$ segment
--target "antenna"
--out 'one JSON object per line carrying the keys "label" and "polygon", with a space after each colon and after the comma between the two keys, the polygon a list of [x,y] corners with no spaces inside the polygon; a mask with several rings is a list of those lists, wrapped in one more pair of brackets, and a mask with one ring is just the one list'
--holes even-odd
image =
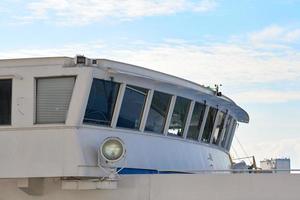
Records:
{"label": "antenna", "polygon": [[222,93],[220,91],[220,87],[222,87],[222,84],[215,84],[215,95],[218,96],[222,96]]}

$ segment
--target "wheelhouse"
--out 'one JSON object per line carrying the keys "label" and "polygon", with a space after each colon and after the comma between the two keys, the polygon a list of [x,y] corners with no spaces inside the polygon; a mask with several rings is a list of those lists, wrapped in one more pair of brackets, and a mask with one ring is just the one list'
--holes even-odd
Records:
{"label": "wheelhouse", "polygon": [[[212,105],[200,94],[196,99],[189,96],[180,95],[181,91],[177,89],[176,93],[167,90],[142,87],[128,82],[117,82],[111,76],[109,80],[95,78],[94,76],[92,83],[83,120],[83,125],[87,125],[101,127],[107,127],[120,130],[125,129],[130,130],[137,134],[142,134],[159,135],[168,138],[177,138],[183,141],[189,141],[210,144],[223,149],[229,151],[232,139],[237,121],[231,114],[229,109],[219,108],[219,105]],[[216,99],[220,97],[215,96]]]}
{"label": "wheelhouse", "polygon": [[[245,111],[224,95],[220,95],[211,89],[183,79],[132,65],[104,59],[90,59],[83,57],[70,58],[64,57],[55,58],[43,58],[0,60],[0,130],[1,134],[0,145],[1,154],[0,159],[4,164],[0,168],[0,177],[13,177],[15,172],[24,176],[95,176],[100,174],[97,164],[97,149],[103,140],[111,136],[118,137],[124,141],[128,151],[127,158],[127,168],[134,169],[146,169],[162,171],[184,171],[206,169],[230,169],[230,159],[228,153],[238,122],[249,122],[249,117]],[[19,166],[24,164],[24,170],[11,170],[9,166]],[[22,156],[25,148],[25,153],[31,156]],[[52,166],[50,171],[44,166]],[[32,168],[32,162],[37,164]]]}

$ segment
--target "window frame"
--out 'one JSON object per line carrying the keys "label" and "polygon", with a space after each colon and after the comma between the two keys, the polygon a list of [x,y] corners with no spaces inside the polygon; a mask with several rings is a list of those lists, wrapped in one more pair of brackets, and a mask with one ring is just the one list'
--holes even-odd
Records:
{"label": "window frame", "polygon": [[[195,141],[199,141],[199,137],[202,133],[201,132],[203,125],[204,124],[206,123],[207,113],[206,115],[206,110],[208,106],[204,103],[202,103],[198,101],[193,101],[193,107],[190,112],[191,112],[190,115],[190,120],[188,124],[187,125],[186,130],[186,134],[185,138],[188,140]],[[196,105],[197,104],[199,104],[204,107],[203,114],[203,116],[200,115],[200,119],[198,121],[199,124],[201,119],[201,124],[198,131],[197,136],[197,138],[195,139],[187,137],[189,132],[189,130],[191,126],[191,122],[194,112]]]}
{"label": "window frame", "polygon": [[[83,115],[81,122],[81,124],[96,127],[112,128],[116,128],[117,121],[121,106],[122,100],[123,99],[126,87],[126,84],[124,83],[119,82],[112,80],[114,79],[109,79],[109,80],[104,78],[92,77],[91,83],[89,89],[86,100],[86,104],[84,108]],[[118,84],[118,89],[116,98],[115,102],[113,106],[113,110],[111,119],[109,124],[107,125],[92,123],[90,123],[84,122],[86,110],[87,109],[90,96],[91,93],[94,80],[107,81],[111,81],[117,84]]]}
{"label": "window frame", "polygon": [[[185,136],[185,132],[187,127],[186,126],[190,112],[191,108],[192,100],[188,98],[180,96],[176,96],[175,102],[173,107],[171,115],[171,119],[170,120],[167,129],[166,127],[167,131],[167,135],[173,137],[177,137],[185,139],[184,136]],[[182,100],[187,101],[188,105],[187,103],[187,108],[185,112],[185,115],[183,123],[183,128],[182,135],[175,134],[169,133],[170,127],[173,117],[177,101],[180,97]]]}
{"label": "window frame", "polygon": [[238,122],[234,117],[232,121],[232,126],[230,128],[230,133],[226,144],[225,148],[228,152],[230,150],[231,146],[236,130],[236,129],[238,126]]}
{"label": "window frame", "polygon": [[[182,95],[178,96],[174,93],[170,93],[170,91],[164,90],[160,88],[156,89],[152,87],[145,87],[145,85],[139,85],[135,82],[125,80],[121,79],[117,79],[112,81],[119,84],[119,89],[114,107],[114,110],[110,126],[104,126],[97,124],[93,124],[83,123],[84,113],[81,121],[83,125],[96,127],[97,128],[108,130],[111,128],[129,133],[148,135],[165,138],[188,142],[197,144],[204,145],[224,151],[226,149],[221,146],[221,140],[218,145],[213,145],[210,141],[206,142],[202,141],[204,131],[210,109],[215,109],[217,113],[216,114],[213,122],[213,130],[215,125],[217,115],[219,111],[225,113],[226,117],[228,114],[228,110],[220,109],[215,105],[206,102],[205,98],[194,98],[190,96],[186,95]],[[144,89],[148,90],[147,96],[144,103],[143,110],[141,114],[141,118],[138,129],[134,129],[123,127],[117,126],[118,121],[125,93],[127,86],[140,87]],[[151,106],[155,92],[159,92],[170,96],[170,99],[163,128],[163,131],[160,133],[152,131],[146,130],[147,122],[150,114]],[[174,110],[177,97],[181,97],[189,100],[189,106],[187,111],[185,124],[183,134],[183,136],[169,135],[168,131]],[[187,134],[195,105],[196,103],[203,104],[205,107],[202,122],[200,128],[199,134],[197,140],[187,138]],[[107,78],[99,77],[92,77],[89,89],[91,87],[94,79],[109,81],[112,80]],[[86,102],[85,110],[86,108],[90,93],[89,91]],[[209,140],[211,140],[213,132],[211,132]],[[225,121],[222,132],[224,132],[225,128]]]}
{"label": "window frame", "polygon": [[154,93],[154,90],[149,88],[148,93],[144,107],[144,108],[140,124],[139,131],[143,133],[144,131],[145,133],[145,129],[148,117],[150,110],[151,105]]}
{"label": "window frame", "polygon": [[[222,134],[226,118],[226,112],[224,112],[218,109],[217,114],[215,118],[214,126],[212,132],[210,140],[209,144],[210,143],[216,145],[218,145],[220,138]],[[219,122],[220,124],[220,128],[218,129],[217,138],[215,142],[214,141],[215,132],[218,127],[217,128]],[[220,121],[218,120],[220,116],[221,114],[222,116],[221,118]]]}
{"label": "window frame", "polygon": [[[201,136],[200,141],[204,143],[211,144],[212,135],[215,127],[217,115],[218,115],[219,109],[217,107],[209,106],[208,111],[207,113],[205,122]],[[215,112],[212,121],[213,119],[211,126],[212,124],[212,128],[211,131],[208,132],[208,136],[207,141],[202,140],[204,139],[203,135],[204,137],[205,128],[208,122],[207,119],[208,121],[209,114],[211,110],[211,108]]]}
{"label": "window frame", "polygon": [[[231,125],[232,121],[233,121],[233,117],[230,115],[231,114],[227,112],[225,120],[223,129],[222,133],[218,146],[220,146],[222,148],[225,148],[227,138],[228,138]],[[223,146],[223,140],[224,142],[224,147]]]}
{"label": "window frame", "polygon": [[[170,117],[170,113],[173,112],[174,102],[173,103],[175,96],[169,93],[163,91],[157,90],[151,90],[153,91],[151,97],[152,98],[147,99],[147,101],[150,100],[147,110],[143,110],[148,112],[145,115],[144,113],[145,118],[145,122],[143,129],[144,129],[143,132],[156,135],[166,136],[166,132],[169,122],[168,123]],[[162,126],[162,130],[161,132],[157,132],[148,130],[146,130],[147,123],[149,116],[153,99],[155,94],[155,92],[162,93],[166,95],[169,95],[170,99],[168,103],[168,106],[166,115],[164,121],[164,125]],[[147,105],[147,102],[146,103]]]}
{"label": "window frame", "polygon": [[[139,86],[135,86],[131,84],[126,84],[124,93],[123,93],[122,97],[122,101],[120,103],[120,108],[118,113],[116,117],[116,128],[121,129],[135,130],[139,131],[141,127],[144,114],[148,98],[150,90],[151,89],[141,87]],[[140,93],[141,92],[137,90],[133,87],[137,87],[146,90],[146,92],[143,105],[141,109],[141,112],[139,118],[139,124],[137,128],[130,128],[126,127],[118,126],[118,120],[119,120],[122,107],[124,101],[124,97],[127,89],[130,89]],[[113,111],[113,115],[115,114]],[[116,97],[119,98],[119,97],[120,96]],[[117,100],[116,103],[117,105]]]}

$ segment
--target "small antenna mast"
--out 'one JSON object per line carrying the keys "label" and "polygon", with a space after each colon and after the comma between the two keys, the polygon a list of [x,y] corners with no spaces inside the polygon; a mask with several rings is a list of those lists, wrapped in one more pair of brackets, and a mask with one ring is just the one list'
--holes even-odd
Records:
{"label": "small antenna mast", "polygon": [[215,95],[220,96],[222,96],[222,93],[220,91],[220,87],[222,87],[222,84],[215,84]]}

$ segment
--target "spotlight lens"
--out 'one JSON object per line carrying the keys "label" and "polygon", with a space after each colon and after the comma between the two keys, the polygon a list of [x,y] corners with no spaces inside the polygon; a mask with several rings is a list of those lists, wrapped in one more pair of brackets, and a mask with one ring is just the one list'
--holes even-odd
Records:
{"label": "spotlight lens", "polygon": [[113,139],[111,138],[104,142],[102,146],[102,153],[105,158],[109,161],[116,161],[122,157],[124,152],[123,144],[118,140],[117,139]]}

